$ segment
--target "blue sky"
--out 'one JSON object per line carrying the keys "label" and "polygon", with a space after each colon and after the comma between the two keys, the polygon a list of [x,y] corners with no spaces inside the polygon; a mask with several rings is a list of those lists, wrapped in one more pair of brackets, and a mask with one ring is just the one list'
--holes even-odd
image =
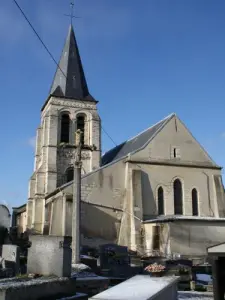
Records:
{"label": "blue sky", "polygon": [[[76,34],[89,87],[91,93],[99,102],[99,110],[103,126],[117,144],[130,137],[175,111],[218,164],[225,166],[224,147],[225,143],[225,0],[219,0],[99,0],[76,0],[76,13],[80,18],[74,21]],[[28,182],[33,170],[34,138],[40,119],[40,109],[47,97],[56,67],[11,0],[1,0],[0,5],[0,61],[1,105],[0,132],[1,141],[0,156],[0,173],[1,191],[0,202],[5,202],[12,207],[25,203],[27,199]],[[17,0],[57,60],[60,55],[68,29],[69,21],[63,14],[69,13],[69,0]],[[114,146],[108,137],[103,132],[103,152]]]}

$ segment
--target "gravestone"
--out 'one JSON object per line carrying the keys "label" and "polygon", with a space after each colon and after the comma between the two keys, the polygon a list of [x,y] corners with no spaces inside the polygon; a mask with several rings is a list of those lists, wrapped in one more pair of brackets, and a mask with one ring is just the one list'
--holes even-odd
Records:
{"label": "gravestone", "polygon": [[5,269],[12,270],[12,272],[13,276],[17,275],[20,271],[20,250],[18,246],[14,245],[3,245],[2,250],[2,258],[4,259]]}
{"label": "gravestone", "polygon": [[59,277],[71,277],[71,261],[72,257],[71,242],[71,238],[57,236],[35,235],[31,235],[29,239],[31,243],[31,246],[28,251],[27,273],[38,274],[47,276],[51,275],[55,275]]}
{"label": "gravestone", "polygon": [[114,244],[105,244],[100,246],[100,263],[101,273],[105,275],[110,277],[125,278],[129,277],[131,271],[130,264],[130,259],[127,247]]}
{"label": "gravestone", "polygon": [[88,299],[91,300],[151,300],[165,300],[163,299],[170,300],[178,300],[177,293],[177,285],[179,278],[175,276],[171,277],[164,277],[156,278],[144,275],[137,275],[133,277],[104,291]]}

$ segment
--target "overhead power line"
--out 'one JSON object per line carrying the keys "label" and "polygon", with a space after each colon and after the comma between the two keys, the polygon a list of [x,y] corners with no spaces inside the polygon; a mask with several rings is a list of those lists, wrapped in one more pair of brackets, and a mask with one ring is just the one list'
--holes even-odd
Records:
{"label": "overhead power line", "polygon": [[[42,45],[45,49],[51,58],[63,75],[67,80],[67,77],[60,67],[59,65],[50,51],[38,33],[35,29],[30,21],[23,10],[20,6],[16,0],[13,0],[13,1],[20,11],[27,22],[31,28],[33,32],[34,32],[38,39],[41,43]],[[103,127],[100,123],[100,127],[102,130],[112,142],[115,146],[119,146],[117,144],[107,131],[103,128]],[[143,170],[141,166],[140,165],[136,163],[135,165],[142,170]],[[80,101],[85,104],[85,102],[81,100]],[[127,212],[123,210],[124,213],[128,213]],[[135,218],[137,218],[136,216]],[[122,151],[123,153],[123,150]]]}
{"label": "overhead power line", "polygon": [[[65,73],[62,70],[52,54],[34,27],[30,21],[21,7],[16,0],[13,0],[13,1],[16,5],[29,25],[47,52],[50,56],[53,61],[65,77],[67,80],[67,77]],[[112,142],[115,146],[119,146],[117,144],[107,131],[106,131],[102,125],[99,126],[106,135]],[[137,164],[135,165],[141,169],[143,168],[139,165]],[[85,102],[81,100],[80,101],[85,104]]]}
{"label": "overhead power line", "polygon": [[41,43],[50,56],[54,62],[56,64],[63,74],[65,77],[65,75],[61,69],[60,68],[57,62],[54,58],[52,54],[51,53],[48,48],[43,41],[40,36],[35,29],[27,17],[25,13],[19,5],[17,1],[15,0],[13,0],[16,5],[28,23]]}
{"label": "overhead power line", "polygon": [[[28,18],[23,10],[16,0],[12,0],[20,11],[23,16],[31,28],[33,32],[34,32],[38,39],[41,43],[42,45],[50,56],[53,61],[66,79],[67,79],[67,77],[66,75],[60,67],[56,60],[44,42],[34,27],[31,22]],[[104,129],[102,125],[100,125],[102,130],[112,142],[116,147],[117,145],[117,144],[107,131]],[[81,102],[85,104],[85,102],[81,100]]]}

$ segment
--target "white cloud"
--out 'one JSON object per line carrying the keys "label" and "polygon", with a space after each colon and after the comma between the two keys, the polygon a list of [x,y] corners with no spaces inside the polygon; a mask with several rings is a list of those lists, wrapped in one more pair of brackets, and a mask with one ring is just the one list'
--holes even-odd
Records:
{"label": "white cloud", "polygon": [[225,133],[224,131],[221,135],[221,137],[225,139]]}
{"label": "white cloud", "polygon": [[28,141],[28,145],[32,147],[33,148],[35,148],[36,144],[36,137],[34,136],[35,137],[31,137]]}

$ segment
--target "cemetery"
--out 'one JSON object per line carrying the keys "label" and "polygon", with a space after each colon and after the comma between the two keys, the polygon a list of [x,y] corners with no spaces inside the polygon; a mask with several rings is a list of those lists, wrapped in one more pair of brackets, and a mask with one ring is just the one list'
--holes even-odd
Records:
{"label": "cemetery", "polygon": [[[154,257],[142,258],[137,256],[134,252],[130,252],[127,247],[114,244],[103,244],[97,249],[81,248],[80,264],[72,264],[72,260],[71,237],[52,236],[29,234],[29,240],[25,239],[23,243],[16,243],[13,239],[13,244],[9,242],[13,238],[9,238],[7,244],[2,245],[0,264],[0,300],[14,300],[77,299],[130,299],[129,292],[133,299],[205,299],[203,298],[194,298],[202,295],[208,299],[212,299],[212,283],[206,283],[198,277],[198,272],[212,274],[212,268],[210,264],[204,264],[194,265],[190,260],[180,259],[173,260],[160,257]],[[125,295],[123,290],[127,290]],[[27,247],[27,251],[23,250]]]}

